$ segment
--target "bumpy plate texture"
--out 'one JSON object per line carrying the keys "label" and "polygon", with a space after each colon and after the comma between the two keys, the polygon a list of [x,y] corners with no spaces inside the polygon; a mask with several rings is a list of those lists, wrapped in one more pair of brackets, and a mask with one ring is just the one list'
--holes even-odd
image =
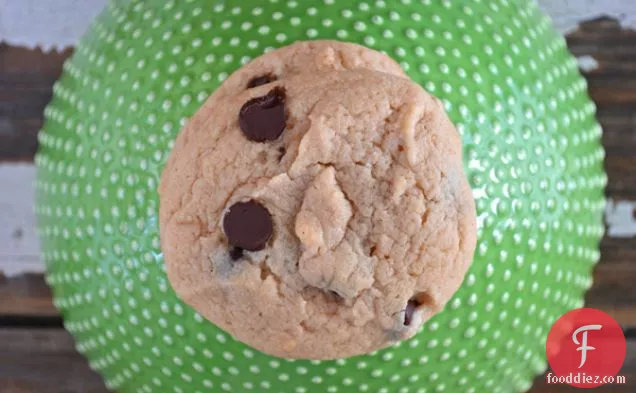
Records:
{"label": "bumpy plate texture", "polygon": [[[54,99],[48,108],[38,157],[37,206],[49,283],[78,348],[105,378],[109,387],[124,393],[264,392],[383,392],[416,393],[451,392],[522,392],[530,387],[533,377],[546,368],[544,345],[549,327],[565,311],[583,305],[583,294],[591,283],[591,270],[599,256],[597,245],[603,230],[601,216],[606,176],[602,169],[603,151],[599,142],[601,131],[575,60],[568,54],[565,42],[532,2],[508,0],[315,0],[150,0],[111,2],[81,42],[55,89]],[[465,144],[465,161],[478,208],[479,238],[475,261],[459,293],[413,339],[371,355],[329,362],[289,361],[268,357],[238,342],[185,306],[171,290],[164,271],[157,226],[159,174],[179,129],[223,79],[247,61],[273,48],[307,39],[335,39],[356,42],[392,55],[415,81],[443,101]]]}

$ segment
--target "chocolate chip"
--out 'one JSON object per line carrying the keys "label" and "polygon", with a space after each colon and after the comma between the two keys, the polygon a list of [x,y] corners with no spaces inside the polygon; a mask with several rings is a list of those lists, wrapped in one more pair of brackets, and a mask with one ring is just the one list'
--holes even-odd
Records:
{"label": "chocolate chip", "polygon": [[[225,215],[223,221],[223,229],[230,245],[240,250],[241,255],[243,250],[252,251],[262,250],[266,245],[272,234],[273,230],[273,224],[271,215],[265,207],[254,200],[237,203],[231,206]],[[239,255],[237,251],[230,250],[230,257]]]}
{"label": "chocolate chip", "polygon": [[286,153],[286,148],[284,147],[280,147],[278,150],[279,155],[278,156],[278,161],[281,162]]}
{"label": "chocolate chip", "polygon": [[275,88],[264,96],[255,98],[244,104],[239,113],[239,124],[242,131],[249,140],[257,142],[263,142],[276,140],[282,133],[286,125],[285,102],[285,95],[283,90],[279,88]]}
{"label": "chocolate chip", "polygon": [[417,308],[420,304],[417,300],[412,299],[407,302],[407,304],[404,316],[404,323],[403,321],[404,326],[409,326],[411,323],[413,319],[413,315]]}
{"label": "chocolate chip", "polygon": [[239,247],[232,247],[229,252],[230,258],[234,261],[236,261],[242,258],[243,256],[243,249]]}
{"label": "chocolate chip", "polygon": [[253,88],[271,83],[277,79],[276,77],[270,74],[267,74],[262,76],[253,78],[253,79],[248,83],[247,88]]}

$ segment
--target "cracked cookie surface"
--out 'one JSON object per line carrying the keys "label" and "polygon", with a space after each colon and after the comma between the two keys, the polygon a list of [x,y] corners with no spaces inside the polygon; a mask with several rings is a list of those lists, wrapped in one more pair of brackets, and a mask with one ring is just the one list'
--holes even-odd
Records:
{"label": "cracked cookie surface", "polygon": [[299,43],[267,54],[242,68],[212,95],[179,135],[162,176],[160,188],[160,217],[161,239],[170,282],[179,296],[205,317],[243,342],[271,355],[289,358],[326,359],[353,356],[373,351],[414,335],[424,321],[440,310],[459,287],[471,261],[476,241],[475,209],[470,188],[463,172],[460,138],[439,101],[407,78],[390,58],[365,48],[333,42]]}

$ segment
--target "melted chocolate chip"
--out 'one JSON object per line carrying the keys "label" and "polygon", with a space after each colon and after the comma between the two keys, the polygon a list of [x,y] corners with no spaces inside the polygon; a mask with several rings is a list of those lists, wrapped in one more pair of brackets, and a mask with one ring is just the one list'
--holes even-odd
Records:
{"label": "melted chocolate chip", "polygon": [[277,79],[274,75],[268,74],[262,76],[253,78],[249,83],[248,82],[247,88],[253,88],[268,84],[276,80]]}
{"label": "melted chocolate chip", "polygon": [[407,302],[407,304],[404,316],[404,323],[403,321],[404,326],[410,326],[411,323],[413,319],[413,316],[417,308],[420,304],[416,300],[412,299]]}
{"label": "melted chocolate chip", "polygon": [[239,124],[242,131],[249,140],[256,142],[263,142],[276,140],[282,133],[286,125],[285,100],[285,95],[283,90],[279,88],[275,88],[264,96],[255,98],[244,104],[239,113]]}
{"label": "melted chocolate chip", "polygon": [[242,255],[242,250],[252,251],[256,251],[264,249],[273,232],[273,223],[271,215],[265,207],[254,200],[237,203],[231,206],[225,215],[223,221],[223,228],[229,243],[233,248],[230,252],[230,256],[234,259],[235,256]]}

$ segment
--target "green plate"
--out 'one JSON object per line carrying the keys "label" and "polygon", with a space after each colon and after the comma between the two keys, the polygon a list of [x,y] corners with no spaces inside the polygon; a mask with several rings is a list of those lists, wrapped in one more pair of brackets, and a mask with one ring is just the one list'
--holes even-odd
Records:
{"label": "green plate", "polygon": [[[599,257],[606,176],[602,168],[604,153],[599,142],[601,131],[575,60],[548,20],[531,1],[499,0],[213,0],[112,1],[80,43],[55,88],[54,99],[48,108],[38,156],[37,209],[49,282],[68,329],[77,340],[77,346],[112,389],[124,393],[270,392],[274,393],[355,392],[441,393],[521,392],[529,388],[535,375],[546,370],[544,343],[550,326],[563,312],[582,306],[584,293],[591,284],[591,270]],[[356,42],[387,53],[399,62],[414,80],[443,101],[465,144],[465,162],[478,207],[479,239],[474,263],[459,293],[413,339],[367,356],[326,362],[292,361],[271,358],[236,341],[177,299],[166,278],[158,235],[158,179],[179,128],[232,71],[269,49],[308,39],[334,39]]]}

